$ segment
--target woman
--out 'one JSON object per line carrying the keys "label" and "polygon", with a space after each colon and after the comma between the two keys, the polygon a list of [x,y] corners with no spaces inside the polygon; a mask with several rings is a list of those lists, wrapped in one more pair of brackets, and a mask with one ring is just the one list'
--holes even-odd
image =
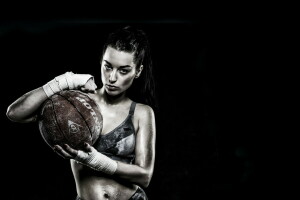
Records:
{"label": "woman", "polygon": [[43,102],[54,94],[63,90],[72,89],[79,89],[87,93],[99,105],[103,118],[103,127],[100,139],[92,146],[86,144],[84,150],[76,150],[67,145],[55,145],[53,149],[64,158],[69,159],[76,184],[77,194],[77,199],[91,200],[112,199],[126,200],[131,199],[148,199],[143,189],[149,185],[154,169],[156,131],[154,111],[149,105],[154,105],[154,83],[152,73],[152,66],[147,38],[144,32],[130,27],[125,27],[110,34],[104,46],[101,61],[101,72],[102,86],[98,90],[92,75],[86,74],[76,74],[69,72],[56,77],[44,85],[23,95],[9,106],[7,112],[8,119],[18,122],[33,122],[37,120],[37,114]]}

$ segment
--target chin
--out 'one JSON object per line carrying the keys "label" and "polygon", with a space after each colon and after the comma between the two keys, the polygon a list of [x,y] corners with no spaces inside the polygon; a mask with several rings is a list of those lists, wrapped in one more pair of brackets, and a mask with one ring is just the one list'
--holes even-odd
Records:
{"label": "chin", "polygon": [[120,95],[120,92],[117,91],[105,90],[108,95],[111,96],[116,96]]}

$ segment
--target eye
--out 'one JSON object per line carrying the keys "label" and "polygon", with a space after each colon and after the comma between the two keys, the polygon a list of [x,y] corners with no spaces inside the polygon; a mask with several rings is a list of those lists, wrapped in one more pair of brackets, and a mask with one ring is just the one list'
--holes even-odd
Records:
{"label": "eye", "polygon": [[130,71],[125,69],[124,69],[120,69],[120,73],[122,74],[126,74]]}
{"label": "eye", "polygon": [[104,68],[107,70],[113,69],[112,68],[110,65],[104,64]]}

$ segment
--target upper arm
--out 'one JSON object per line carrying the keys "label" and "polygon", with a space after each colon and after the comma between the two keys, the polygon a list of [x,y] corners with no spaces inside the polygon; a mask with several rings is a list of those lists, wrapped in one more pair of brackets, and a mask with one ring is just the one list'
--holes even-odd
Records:
{"label": "upper arm", "polygon": [[7,109],[7,113],[6,114],[8,118],[12,121],[18,122],[22,123],[33,122],[37,120],[37,115],[39,111],[39,109],[42,104],[47,98],[47,97],[42,87],[40,87],[27,93],[23,95],[12,103]]}
{"label": "upper arm", "polygon": [[137,109],[135,114],[138,118],[138,129],[136,135],[136,145],[135,152],[136,156],[135,160],[135,164],[152,172],[154,167],[155,153],[156,128],[155,121],[155,116],[153,111],[152,108],[146,105],[138,104]]}
{"label": "upper arm", "polygon": [[29,118],[24,119],[21,121],[19,122],[21,123],[25,123],[36,122],[38,118],[38,115],[37,114],[31,117],[27,117]]}

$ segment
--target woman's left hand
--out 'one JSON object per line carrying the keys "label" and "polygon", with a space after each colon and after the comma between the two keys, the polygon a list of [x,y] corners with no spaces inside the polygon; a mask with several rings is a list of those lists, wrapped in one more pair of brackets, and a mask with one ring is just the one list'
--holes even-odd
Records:
{"label": "woman's left hand", "polygon": [[85,143],[84,148],[83,150],[77,150],[69,146],[68,144],[64,144],[63,146],[57,145],[54,146],[53,150],[59,155],[65,159],[75,159],[76,161],[76,158],[78,155],[79,154],[84,157],[88,157],[91,152],[92,152],[94,148],[90,145],[87,143]]}
{"label": "woman's left hand", "polygon": [[76,150],[70,147],[69,145],[65,144],[64,144],[62,148],[59,144],[54,146],[54,151],[61,156],[66,159],[73,159],[80,163],[89,167],[95,170],[103,172],[111,175],[114,174],[117,168],[117,162],[99,152],[92,146],[87,143],[84,143],[84,147],[83,150]]}

